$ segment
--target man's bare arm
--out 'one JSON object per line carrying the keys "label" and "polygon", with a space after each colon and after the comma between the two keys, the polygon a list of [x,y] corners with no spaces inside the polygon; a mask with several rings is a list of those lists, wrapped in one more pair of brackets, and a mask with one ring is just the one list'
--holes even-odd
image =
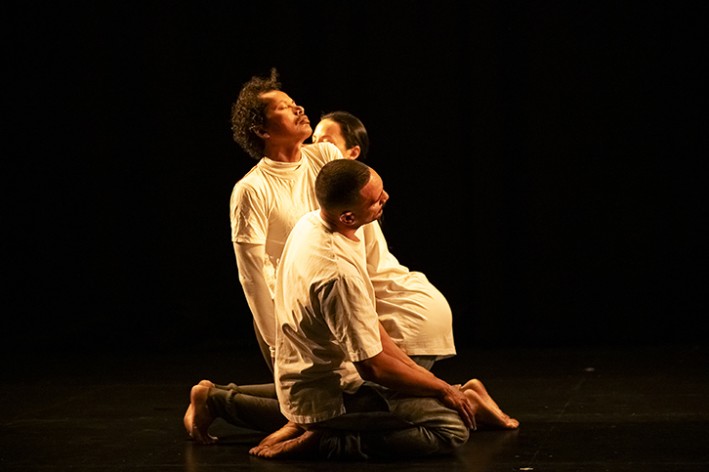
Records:
{"label": "man's bare arm", "polygon": [[[385,332],[382,342],[383,351],[371,358],[354,363],[362,378],[404,393],[417,396],[430,396],[439,398],[445,405],[457,411],[468,428],[475,426],[473,405],[463,392],[458,388],[450,385],[430,372],[413,363],[393,342]],[[409,360],[403,359],[402,354]],[[380,326],[380,331],[384,329]]]}

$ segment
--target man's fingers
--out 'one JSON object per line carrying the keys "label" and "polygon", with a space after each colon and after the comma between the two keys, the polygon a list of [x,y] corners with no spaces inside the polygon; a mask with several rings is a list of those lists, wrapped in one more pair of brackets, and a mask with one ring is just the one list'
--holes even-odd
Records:
{"label": "man's fingers", "polygon": [[470,422],[469,428],[474,430],[478,428],[477,427],[475,419],[475,414],[473,409],[471,405],[469,408]]}
{"label": "man's fingers", "polygon": [[464,419],[467,427],[471,429],[476,429],[475,416],[474,409],[472,404],[470,400],[466,397],[464,397],[463,409],[465,413],[465,417]]}

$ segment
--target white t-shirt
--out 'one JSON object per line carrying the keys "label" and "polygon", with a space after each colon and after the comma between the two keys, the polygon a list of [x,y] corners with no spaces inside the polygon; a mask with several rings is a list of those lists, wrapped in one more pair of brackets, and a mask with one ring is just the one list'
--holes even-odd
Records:
{"label": "white t-shirt", "polygon": [[366,266],[366,250],[361,229],[357,233],[361,241],[355,242],[337,232],[331,231],[316,210],[306,214],[294,227],[285,246],[277,275],[276,306],[276,344],[275,381],[282,413],[290,420],[300,424],[305,424],[322,421],[345,413],[341,392],[356,390],[363,382],[352,363],[370,358],[382,351],[373,287],[369,279]]}

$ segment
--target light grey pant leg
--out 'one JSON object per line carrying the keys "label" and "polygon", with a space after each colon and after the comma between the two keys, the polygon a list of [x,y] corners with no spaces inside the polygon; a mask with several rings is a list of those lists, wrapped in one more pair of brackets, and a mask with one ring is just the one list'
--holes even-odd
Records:
{"label": "light grey pant leg", "polygon": [[323,432],[320,442],[320,453],[325,459],[410,458],[450,453],[468,441],[469,431],[457,412],[444,406],[439,400],[429,397],[414,397],[398,395],[387,389],[375,386],[364,386],[347,401],[347,414],[319,423],[316,427]]}
{"label": "light grey pant leg", "polygon": [[221,418],[231,424],[268,433],[274,432],[287,423],[286,418],[281,414],[274,384],[238,386],[231,384],[235,387],[227,389],[217,388],[212,388],[209,393],[207,404],[211,415],[216,418]]}
{"label": "light grey pant leg", "polygon": [[371,457],[387,458],[404,457],[421,457],[440,454],[449,454],[467,442],[469,435],[469,430],[464,424],[457,411],[451,409],[442,404],[438,399],[431,397],[418,397],[399,396],[388,399],[391,414],[410,423],[411,427],[398,430],[387,431],[382,434],[372,433],[362,433],[363,451]]}

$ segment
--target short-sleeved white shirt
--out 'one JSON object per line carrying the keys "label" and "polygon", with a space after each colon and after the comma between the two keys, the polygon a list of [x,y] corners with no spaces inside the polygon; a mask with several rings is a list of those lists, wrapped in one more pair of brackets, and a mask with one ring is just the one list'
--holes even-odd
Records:
{"label": "short-sleeved white shirt", "polygon": [[285,246],[277,276],[276,305],[276,345],[275,380],[282,413],[290,420],[303,425],[321,421],[344,414],[343,391],[355,391],[363,382],[352,363],[373,357],[382,351],[373,287],[368,277],[366,265],[366,250],[361,229],[357,233],[361,241],[353,241],[329,229],[316,210],[303,216],[293,229]]}

